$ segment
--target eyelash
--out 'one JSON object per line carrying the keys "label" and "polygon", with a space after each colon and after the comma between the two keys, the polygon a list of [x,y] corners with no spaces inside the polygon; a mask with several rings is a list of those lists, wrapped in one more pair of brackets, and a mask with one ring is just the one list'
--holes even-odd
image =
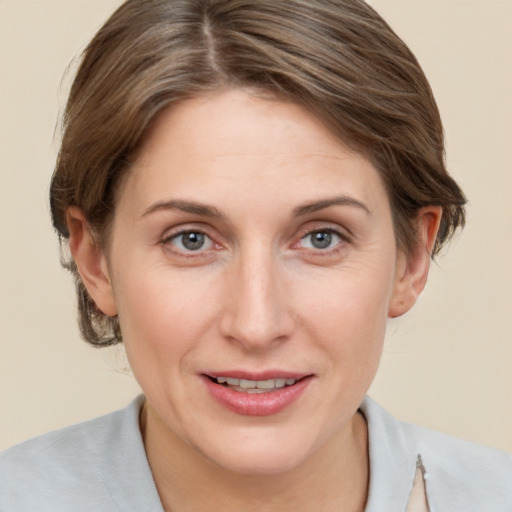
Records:
{"label": "eyelash", "polygon": [[301,236],[299,243],[311,237],[316,234],[321,234],[330,236],[338,238],[338,242],[333,247],[322,248],[314,247],[309,248],[319,253],[330,254],[335,253],[340,251],[343,245],[349,241],[347,237],[338,231],[332,228],[317,228],[307,232],[305,235]]}
{"label": "eyelash", "polygon": [[[173,241],[178,240],[186,235],[194,234],[204,238],[205,242],[212,246],[216,245],[210,236],[204,231],[200,229],[184,229],[171,234],[163,238],[162,245],[167,247],[171,246],[173,252],[186,257],[193,257],[202,256],[206,250],[210,250],[212,247],[205,249],[201,246],[197,250],[187,249],[186,247],[178,248],[174,246]],[[183,247],[183,238],[181,244]]]}
{"label": "eyelash", "polygon": [[[188,257],[199,257],[204,256],[207,251],[223,247],[218,244],[202,229],[182,229],[163,238],[161,243],[171,251],[179,256]],[[338,253],[350,241],[349,237],[337,230],[329,227],[324,228],[317,228],[307,231],[300,236],[299,240],[291,245],[292,249],[300,249],[301,242],[308,238],[316,234],[325,234],[337,237],[339,239],[335,246],[330,248],[319,248],[311,247],[306,249],[310,250],[319,255],[328,255]],[[181,242],[182,248],[177,247],[172,243],[185,235],[194,234],[204,238],[205,242],[209,245],[206,249],[202,246],[196,250],[188,249],[183,246],[183,238]]]}

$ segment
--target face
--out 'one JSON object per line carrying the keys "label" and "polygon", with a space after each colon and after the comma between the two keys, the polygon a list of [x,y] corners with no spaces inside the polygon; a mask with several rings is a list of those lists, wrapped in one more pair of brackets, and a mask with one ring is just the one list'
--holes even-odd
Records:
{"label": "face", "polygon": [[147,397],[148,415],[170,439],[227,469],[245,472],[281,472],[300,465],[318,452],[350,439],[355,414],[377,370],[388,316],[397,281],[397,255],[389,202],[380,176],[368,160],[344,147],[313,115],[296,105],[233,90],[184,101],[160,116],[120,191],[106,263],[113,292],[113,309],[118,313],[128,357],[135,375]]}

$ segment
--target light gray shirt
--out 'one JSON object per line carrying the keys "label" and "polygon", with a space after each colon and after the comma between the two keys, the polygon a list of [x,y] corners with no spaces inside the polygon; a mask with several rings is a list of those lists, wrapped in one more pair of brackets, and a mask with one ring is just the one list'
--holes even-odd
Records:
{"label": "light gray shirt", "polygon": [[[139,411],[145,397],[139,397],[126,408],[99,418],[44,435],[9,449],[0,455],[0,512],[111,512],[120,511],[163,512],[163,510],[146,456],[139,428]],[[369,430],[370,470],[370,486],[366,512],[406,512],[415,479],[422,474],[421,489],[425,488],[426,498],[430,512],[512,512],[512,456],[503,452],[475,445],[435,432],[398,421],[367,397],[360,408],[367,421]]]}

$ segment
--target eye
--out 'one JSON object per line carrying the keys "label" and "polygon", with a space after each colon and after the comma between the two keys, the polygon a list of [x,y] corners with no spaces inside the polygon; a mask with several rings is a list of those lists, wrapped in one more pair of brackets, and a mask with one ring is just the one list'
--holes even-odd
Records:
{"label": "eye", "polygon": [[213,241],[205,233],[198,231],[194,231],[184,231],[173,235],[164,240],[164,243],[172,246],[180,251],[187,252],[197,252],[203,250],[207,250],[213,248]]}
{"label": "eye", "polygon": [[340,234],[332,230],[328,229],[324,229],[320,230],[316,230],[309,233],[305,236],[301,238],[301,246],[309,249],[322,250],[335,249],[343,240]]}

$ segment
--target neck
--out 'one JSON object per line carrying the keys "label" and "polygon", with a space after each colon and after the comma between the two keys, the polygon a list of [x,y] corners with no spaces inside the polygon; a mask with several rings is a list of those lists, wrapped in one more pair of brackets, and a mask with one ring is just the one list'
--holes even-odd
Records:
{"label": "neck", "polygon": [[367,424],[360,413],[355,414],[348,428],[331,439],[298,467],[286,472],[277,474],[243,474],[230,471],[217,465],[181,441],[169,430],[146,402],[141,414],[141,428],[147,455],[165,512],[199,512],[214,509],[227,512],[244,510],[248,512],[264,510],[268,512],[309,512],[313,510],[320,512],[340,511],[363,512],[366,502],[369,477]]}

